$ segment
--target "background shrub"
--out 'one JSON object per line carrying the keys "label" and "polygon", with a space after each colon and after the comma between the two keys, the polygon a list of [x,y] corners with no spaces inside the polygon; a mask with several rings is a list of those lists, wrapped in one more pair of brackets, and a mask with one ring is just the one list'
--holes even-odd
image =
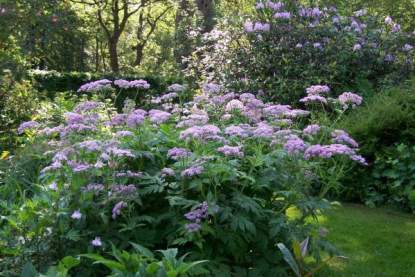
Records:
{"label": "background shrub", "polygon": [[362,201],[372,206],[386,204],[394,205],[405,209],[409,209],[408,194],[413,187],[413,182],[410,180],[414,174],[412,145],[415,138],[415,96],[412,81],[405,86],[397,88],[390,88],[370,98],[363,107],[346,116],[337,124],[339,128],[343,128],[353,135],[360,144],[360,149],[369,162],[369,166],[365,168],[360,168],[352,171],[347,179],[343,181],[344,185],[343,197],[348,200]]}
{"label": "background shrub", "polygon": [[111,80],[122,79],[130,80],[143,79],[147,81],[150,85],[150,93],[160,93],[165,92],[168,86],[174,83],[179,83],[182,81],[177,78],[163,78],[156,76],[130,75],[126,74],[100,73],[76,72],[61,72],[53,71],[34,70],[27,72],[30,79],[34,83],[34,87],[39,91],[44,93],[51,98],[57,93],[62,92],[76,92],[80,86],[91,81],[94,81],[102,79],[107,79]]}
{"label": "background shrub", "polygon": [[357,90],[362,82],[368,82],[375,87],[398,82],[410,76],[414,69],[413,47],[415,34],[402,32],[400,25],[391,18],[377,17],[366,10],[360,10],[350,14],[343,14],[334,8],[302,5],[289,1],[274,3],[260,0],[256,6],[256,15],[239,23],[239,30],[234,27],[223,26],[223,31],[213,30],[209,44],[196,50],[189,65],[189,75],[200,75],[202,80],[215,80],[237,90],[259,92],[262,97],[280,102],[294,104],[298,98],[304,94],[304,88],[314,84],[328,84],[337,91]]}
{"label": "background shrub", "polygon": [[0,77],[0,153],[5,150],[15,148],[17,144],[16,135],[16,130],[17,126],[22,120],[27,121],[34,115],[36,110],[39,106],[39,101],[37,97],[37,92],[28,81],[16,81],[10,72],[6,72],[3,76]]}

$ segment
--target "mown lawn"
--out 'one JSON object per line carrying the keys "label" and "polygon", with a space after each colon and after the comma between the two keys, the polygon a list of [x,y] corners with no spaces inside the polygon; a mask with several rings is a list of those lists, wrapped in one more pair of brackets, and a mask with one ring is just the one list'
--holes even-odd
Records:
{"label": "mown lawn", "polygon": [[330,262],[330,268],[326,268],[319,273],[318,276],[361,276],[365,277],[370,276],[389,276],[398,277],[415,276],[415,216],[386,209],[372,209],[357,205],[348,204],[331,211],[326,217],[322,218],[323,223],[329,230],[328,239],[337,246],[343,255],[349,258],[345,260],[336,260]]}

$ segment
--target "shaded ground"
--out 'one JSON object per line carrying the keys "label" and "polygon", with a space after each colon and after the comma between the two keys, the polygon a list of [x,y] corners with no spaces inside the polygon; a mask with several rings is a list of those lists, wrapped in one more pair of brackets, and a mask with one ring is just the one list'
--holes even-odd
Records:
{"label": "shaded ground", "polygon": [[323,219],[323,223],[329,230],[328,239],[339,249],[344,256],[349,258],[346,260],[338,260],[330,262],[331,268],[326,268],[317,275],[319,276],[359,276],[367,277],[374,276],[378,277],[385,276],[402,277],[411,276],[415,276],[415,216],[385,209],[372,209],[357,205],[352,205],[348,204],[331,212]]}

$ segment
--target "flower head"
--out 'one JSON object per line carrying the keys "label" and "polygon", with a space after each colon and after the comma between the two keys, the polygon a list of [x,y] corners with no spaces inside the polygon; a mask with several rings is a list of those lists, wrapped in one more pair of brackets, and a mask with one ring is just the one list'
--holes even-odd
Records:
{"label": "flower head", "polygon": [[239,126],[233,125],[229,125],[231,126],[226,127],[224,131],[225,134],[229,136],[240,137],[244,138],[249,136],[249,132],[246,129]]}
{"label": "flower head", "polygon": [[309,95],[299,100],[300,102],[307,103],[317,102],[327,104],[327,100],[326,98],[319,95]]}
{"label": "flower head", "polygon": [[273,17],[277,19],[290,19],[291,17],[291,13],[289,12],[279,12],[275,13]]}
{"label": "flower head", "polygon": [[294,138],[287,140],[288,141],[284,144],[284,148],[287,152],[288,153],[292,155],[295,154],[297,154],[303,151],[306,147],[304,141],[299,138]]}
{"label": "flower head", "polygon": [[353,47],[353,51],[356,52],[361,50],[362,48],[361,44],[355,44]]}
{"label": "flower head", "polygon": [[150,121],[153,123],[160,124],[166,122],[172,115],[169,113],[164,111],[158,110],[151,110],[149,111]]}
{"label": "flower head", "polygon": [[194,177],[192,176],[200,175],[203,171],[204,170],[203,166],[192,166],[182,171],[181,174],[182,177]]}
{"label": "flower head", "polygon": [[163,168],[161,171],[161,176],[164,177],[171,177],[175,175],[175,171],[171,168]]}
{"label": "flower head", "polygon": [[79,209],[75,211],[74,211],[71,216],[72,219],[76,219],[77,220],[81,219],[82,215],[82,214]]}
{"label": "flower head", "polygon": [[127,203],[123,202],[125,201],[121,201],[119,202],[113,207],[112,212],[112,218],[115,219],[121,214],[121,210],[126,207],[127,207]]}
{"label": "flower head", "polygon": [[199,231],[201,229],[201,225],[197,223],[188,223],[190,224],[186,224],[185,227],[188,232],[191,233]]}
{"label": "flower head", "polygon": [[338,97],[338,101],[345,107],[347,108],[348,105],[352,105],[352,107],[358,106],[362,104],[363,99],[362,97],[354,93],[350,92],[345,92]]}
{"label": "flower head", "polygon": [[306,89],[306,93],[309,95],[317,95],[326,94],[330,92],[330,88],[326,85],[315,85],[311,86]]}
{"label": "flower head", "polygon": [[225,145],[225,146],[218,148],[217,151],[225,155],[226,156],[243,157],[244,153],[241,151],[241,147],[239,146],[231,146]]}
{"label": "flower head", "polygon": [[102,246],[102,242],[100,237],[95,237],[95,239],[91,241],[91,243],[93,246],[98,247]]}
{"label": "flower head", "polygon": [[39,127],[40,124],[38,122],[34,121],[26,121],[28,122],[23,122],[18,128],[18,134],[23,134],[25,130],[30,129],[34,129],[38,127]]}
{"label": "flower head", "polygon": [[87,83],[81,86],[78,90],[78,92],[93,92],[105,89],[111,88],[112,81],[111,81],[107,79],[104,79],[100,80]]}
{"label": "flower head", "polygon": [[142,110],[139,109],[134,111],[130,114],[129,114],[126,120],[128,127],[133,128],[143,123],[145,119],[145,116],[146,112]]}
{"label": "flower head", "polygon": [[185,158],[190,157],[192,153],[186,149],[182,148],[175,147],[169,150],[168,151],[167,156],[172,159],[175,160],[179,160]]}
{"label": "flower head", "polygon": [[316,124],[311,124],[313,125],[308,125],[303,131],[304,134],[310,135],[314,135],[318,133],[319,132],[321,128],[320,126]]}
{"label": "flower head", "polygon": [[244,106],[244,105],[241,101],[234,99],[227,103],[227,104],[225,108],[225,111],[230,112],[236,110],[243,110]]}
{"label": "flower head", "polygon": [[177,84],[173,84],[168,87],[168,91],[173,92],[180,92],[184,91],[185,87],[183,85]]}

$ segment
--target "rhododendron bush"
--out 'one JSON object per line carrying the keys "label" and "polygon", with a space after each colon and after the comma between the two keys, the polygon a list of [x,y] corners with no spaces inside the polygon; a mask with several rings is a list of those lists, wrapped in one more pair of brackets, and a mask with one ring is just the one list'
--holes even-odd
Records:
{"label": "rhododendron bush", "polygon": [[405,79],[414,71],[414,53],[413,49],[415,34],[403,31],[398,23],[398,18],[380,18],[364,10],[359,10],[350,15],[340,14],[335,7],[310,6],[299,4],[300,1],[257,1],[253,15],[247,15],[238,29],[226,22],[210,33],[202,36],[204,45],[196,50],[193,56],[185,61],[189,63],[187,70],[189,77],[198,76],[199,80],[216,81],[239,91],[256,90],[261,96],[271,100],[294,104],[305,87],[318,83],[330,84],[338,90],[357,88],[360,84],[367,81],[376,86]]}
{"label": "rhododendron bush", "polygon": [[[289,269],[277,247],[278,242],[290,246],[293,242],[307,240],[310,253],[318,262],[323,249],[332,254],[332,248],[325,240],[325,231],[309,220],[331,205],[324,197],[330,190],[339,188],[338,180],[354,162],[365,164],[365,159],[358,154],[358,144],[345,131],[333,129],[324,115],[326,109],[333,109],[340,116],[362,102],[357,94],[348,93],[338,98],[330,98],[330,87],[319,85],[308,88],[302,100],[309,109],[302,110],[275,103],[265,103],[250,93],[239,94],[227,91],[220,85],[212,83],[203,85],[203,93],[195,96],[192,102],[178,104],[172,92],[151,101],[153,108],[149,110],[134,107],[128,100],[122,113],[118,113],[106,103],[91,101],[80,102],[71,112],[64,113],[64,122],[58,127],[43,119],[22,124],[18,132],[29,134],[28,140],[49,145],[44,155],[51,161],[41,172],[39,184],[33,201],[8,215],[8,230],[15,235],[9,238],[7,247],[21,253],[41,265],[47,265],[65,256],[83,253],[97,253],[103,255],[113,247],[129,250],[131,242],[143,245],[153,250],[177,247],[181,253],[190,253],[190,260],[208,260],[205,267],[211,276],[237,274],[242,277],[249,273],[265,276],[275,276],[288,273]],[[98,267],[86,263],[77,268],[80,275]],[[34,222],[32,216],[19,217],[24,210],[33,210],[38,220]],[[173,85],[170,90],[179,95],[182,89],[181,85]],[[298,216],[289,215],[292,210],[297,211]],[[34,245],[34,251],[24,251]]]}

